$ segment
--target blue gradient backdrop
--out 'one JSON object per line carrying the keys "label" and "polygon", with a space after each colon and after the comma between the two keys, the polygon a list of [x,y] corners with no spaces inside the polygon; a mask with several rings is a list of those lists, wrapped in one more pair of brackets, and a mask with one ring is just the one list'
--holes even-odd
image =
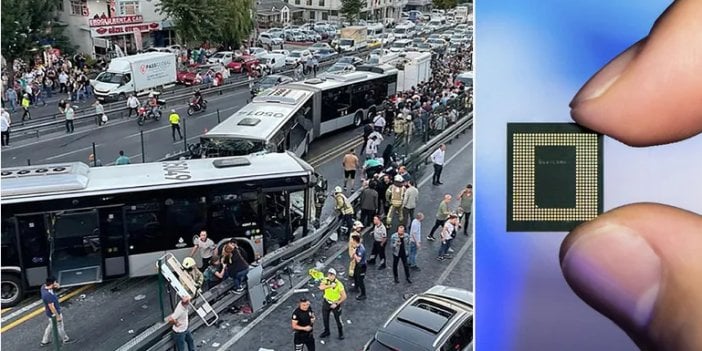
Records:
{"label": "blue gradient backdrop", "polygon": [[[656,18],[669,5],[670,1],[599,0],[587,1],[544,0],[538,1],[510,0],[476,0],[476,164],[476,228],[477,350],[636,350],[635,345],[612,322],[593,311],[575,296],[562,278],[558,262],[558,250],[565,233],[506,233],[506,122],[571,122],[568,105],[570,100],[587,79],[617,54],[646,35]],[[634,188],[612,197],[605,186],[605,209],[630,201]],[[618,153],[631,152],[609,138],[604,146]],[[651,156],[651,149],[640,149],[635,152]],[[681,147],[689,147],[689,143],[701,144],[699,137]],[[614,160],[610,157],[605,164],[605,172]]]}

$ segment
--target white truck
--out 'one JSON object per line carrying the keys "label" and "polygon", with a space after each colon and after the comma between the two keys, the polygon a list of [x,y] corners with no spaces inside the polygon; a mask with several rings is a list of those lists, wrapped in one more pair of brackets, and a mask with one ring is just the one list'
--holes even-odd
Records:
{"label": "white truck", "polygon": [[414,87],[416,88],[419,83],[428,81],[432,77],[431,64],[431,53],[425,52],[405,52],[404,54],[400,54],[400,59],[393,62],[398,69],[397,86],[397,91],[406,91]]}
{"label": "white truck", "polygon": [[139,95],[147,94],[160,87],[167,87],[176,83],[176,56],[172,53],[154,52],[140,54],[112,59],[106,71],[99,74],[91,83],[94,89],[96,99],[100,101],[112,101],[125,99],[132,93]]}
{"label": "white truck", "polygon": [[455,8],[454,17],[457,23],[466,23],[468,19],[469,11],[468,7],[466,6],[458,6]]}
{"label": "white truck", "polygon": [[345,52],[358,51],[365,49],[368,45],[367,40],[368,34],[368,30],[366,26],[351,26],[340,29],[340,37],[338,42],[338,46],[341,52]]}

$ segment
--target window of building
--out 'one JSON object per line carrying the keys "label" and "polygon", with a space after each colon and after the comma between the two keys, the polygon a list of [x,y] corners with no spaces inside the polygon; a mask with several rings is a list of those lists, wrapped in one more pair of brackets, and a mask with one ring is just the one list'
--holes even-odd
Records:
{"label": "window of building", "polygon": [[139,15],[140,13],[140,8],[139,1],[137,0],[132,0],[128,1],[119,1],[118,12],[120,16],[124,16]]}
{"label": "window of building", "polygon": [[63,12],[64,10],[64,6],[63,1],[58,1],[56,5],[57,5],[57,9],[58,11]]}
{"label": "window of building", "polygon": [[331,12],[331,16],[336,17],[338,16],[338,11],[336,10],[332,10]]}
{"label": "window of building", "polygon": [[312,0],[307,0],[306,3],[307,6],[312,6]]}
{"label": "window of building", "polygon": [[87,3],[83,2],[80,0],[70,0],[71,13],[72,15],[83,16],[88,16],[88,12]]}
{"label": "window of building", "polygon": [[322,15],[322,20],[328,20],[329,18],[329,13],[327,12],[323,12]]}
{"label": "window of building", "polygon": [[319,6],[321,7],[325,7],[325,1],[323,0],[319,0]]}

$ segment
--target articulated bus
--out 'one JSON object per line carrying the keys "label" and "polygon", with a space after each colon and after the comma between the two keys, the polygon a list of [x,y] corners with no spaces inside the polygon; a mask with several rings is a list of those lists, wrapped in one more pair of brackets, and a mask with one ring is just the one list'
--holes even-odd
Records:
{"label": "articulated bus", "polygon": [[12,306],[20,301],[26,290],[39,287],[49,275],[55,275],[62,286],[74,286],[116,278],[155,275],[156,260],[168,251],[180,259],[188,255],[199,232],[204,229],[216,243],[234,237],[240,244],[250,262],[309,233],[313,228],[310,223],[314,214],[312,185],[316,182],[312,167],[292,153],[268,153],[268,154],[222,158],[174,161],[92,168],[80,162],[2,169],[2,230],[1,234],[2,274],[2,306]]}
{"label": "articulated bus", "polygon": [[359,126],[370,120],[386,98],[396,93],[398,70],[389,65],[382,66],[360,66],[353,72],[323,75],[323,77],[288,84],[262,93],[245,106],[201,137],[201,142],[191,150],[191,157],[210,157],[235,156],[261,152],[278,152],[291,151],[300,156],[306,154],[309,143],[322,135],[351,126]]}

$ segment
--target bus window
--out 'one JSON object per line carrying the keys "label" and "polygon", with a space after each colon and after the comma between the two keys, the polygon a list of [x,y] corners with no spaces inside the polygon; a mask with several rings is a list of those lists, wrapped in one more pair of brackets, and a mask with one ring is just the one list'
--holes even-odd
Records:
{"label": "bus window", "polygon": [[322,92],[322,112],[321,121],[324,122],[332,120],[342,116],[349,109],[351,97],[348,91],[348,87],[339,87],[341,88],[332,89]]}
{"label": "bus window", "polygon": [[150,253],[148,252],[162,251],[168,247],[176,247],[177,242],[167,237],[164,232],[164,228],[159,217],[161,209],[160,204],[156,202],[149,202],[130,205],[125,206],[125,215],[126,229],[129,241],[129,254]]}
{"label": "bus window", "polygon": [[205,227],[207,212],[207,203],[205,197],[194,197],[190,198],[167,198],[164,203],[166,218],[165,222],[166,230],[173,239],[183,238],[189,245],[192,241],[192,238],[200,232]]}
{"label": "bus window", "polygon": [[289,195],[287,191],[265,193],[265,208],[264,212],[265,218],[264,225],[264,248],[267,252],[286,245],[291,239],[292,232],[290,226],[289,199]]}
{"label": "bus window", "polygon": [[48,257],[49,248],[48,241],[48,236],[45,225],[44,214],[39,215],[16,216],[21,239],[22,261],[25,269],[29,268],[47,266],[49,262]]}
{"label": "bus window", "polygon": [[2,218],[1,235],[0,242],[2,243],[0,255],[1,259],[1,264],[3,267],[16,266],[20,266],[17,242],[17,232],[14,217]]}
{"label": "bus window", "polygon": [[242,193],[233,193],[229,191],[223,190],[210,197],[208,233],[214,238],[220,239],[228,237],[244,236],[247,229],[258,228],[259,219],[259,208],[258,193],[253,191]]}

